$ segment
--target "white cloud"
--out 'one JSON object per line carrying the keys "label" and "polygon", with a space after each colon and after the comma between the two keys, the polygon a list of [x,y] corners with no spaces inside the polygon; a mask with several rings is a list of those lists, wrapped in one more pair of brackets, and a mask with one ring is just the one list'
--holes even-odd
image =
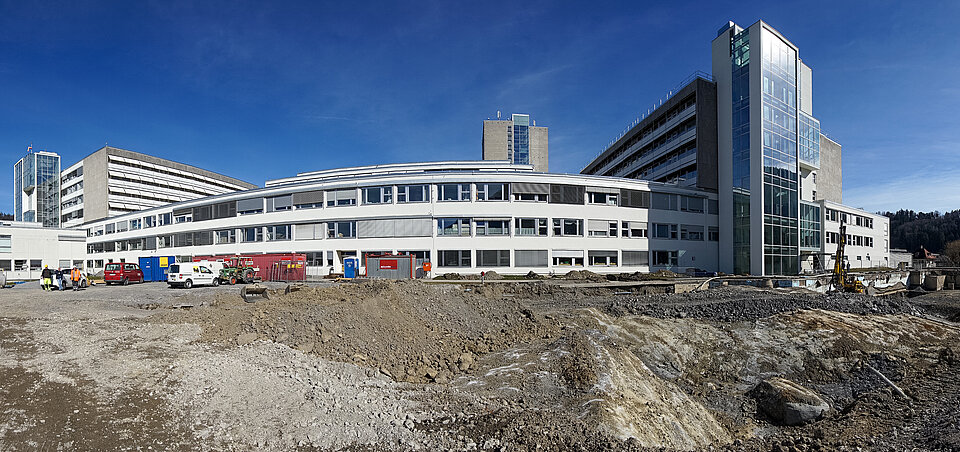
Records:
{"label": "white cloud", "polygon": [[863,208],[871,212],[905,209],[928,212],[936,210],[943,212],[960,209],[960,178],[951,172],[940,174],[932,172],[919,172],[896,178],[875,181],[852,189],[844,189],[843,200],[845,205]]}

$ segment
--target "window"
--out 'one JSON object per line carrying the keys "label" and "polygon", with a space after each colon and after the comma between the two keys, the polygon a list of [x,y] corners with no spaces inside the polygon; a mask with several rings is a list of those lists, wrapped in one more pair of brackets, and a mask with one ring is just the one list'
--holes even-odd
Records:
{"label": "window", "polygon": [[666,239],[678,239],[678,229],[677,225],[673,224],[664,224],[654,223],[652,228],[653,230],[653,238]]}
{"label": "window", "polygon": [[42,264],[41,260],[35,260],[31,259],[30,262],[30,270],[33,271],[40,271],[42,268]]}
{"label": "window", "polygon": [[129,228],[129,222],[127,221],[121,221],[116,223],[116,232],[124,232],[128,230]]}
{"label": "window", "polygon": [[708,228],[708,241],[719,241],[719,229],[720,228],[712,226]]}
{"label": "window", "polygon": [[366,187],[361,189],[363,196],[363,204],[389,204],[393,202],[393,186],[385,186],[383,187]]}
{"label": "window", "polygon": [[553,250],[552,254],[553,256],[553,266],[584,266],[584,254],[582,250]]}
{"label": "window", "polygon": [[439,267],[471,267],[471,250],[439,250]]}
{"label": "window", "polygon": [[591,237],[617,237],[618,225],[618,221],[602,220],[588,220],[588,235]]}
{"label": "window", "polygon": [[643,222],[632,222],[624,221],[620,223],[622,227],[621,236],[625,238],[647,238],[647,223]]}
{"label": "window", "polygon": [[669,210],[678,210],[678,196],[673,194],[658,193],[654,192],[652,195],[652,209]]}
{"label": "window", "polygon": [[189,222],[192,222],[192,211],[191,213],[181,214],[175,216],[173,221],[177,224]]}
{"label": "window", "polygon": [[0,260],[0,271],[12,271],[12,261],[8,259],[4,259],[6,260]]}
{"label": "window", "polygon": [[295,226],[294,235],[296,240],[314,240],[323,239],[326,234],[326,229],[322,223],[312,223],[308,224],[299,224]]}
{"label": "window", "polygon": [[632,251],[622,250],[622,264],[625,266],[631,266],[648,265],[648,251]]}
{"label": "window", "polygon": [[618,195],[610,193],[601,193],[591,192],[587,192],[588,199],[588,203],[595,204],[599,204],[610,205],[614,206],[618,205]]}
{"label": "window", "polygon": [[553,221],[553,230],[554,236],[583,236],[583,219],[554,218]]}
{"label": "window", "polygon": [[263,198],[251,198],[247,199],[241,199],[236,202],[236,210],[239,215],[246,215],[259,214],[264,212],[264,202]]}
{"label": "window", "polygon": [[267,241],[285,241],[291,239],[291,233],[290,235],[291,225],[274,225],[266,227],[267,237]]}
{"label": "window", "polygon": [[327,222],[328,238],[352,238],[356,237],[356,221],[341,221],[339,222]]}
{"label": "window", "polygon": [[515,227],[516,229],[515,234],[521,236],[547,236],[547,218],[515,218]]}
{"label": "window", "polygon": [[439,196],[439,201],[470,201],[470,184],[466,183],[462,183],[460,184],[438,184]]}
{"label": "window", "polygon": [[0,253],[12,253],[12,235],[0,235]]}
{"label": "window", "polygon": [[674,266],[674,267],[678,265],[678,251],[651,251],[652,262],[652,266]]}
{"label": "window", "polygon": [[470,218],[437,218],[438,228],[438,236],[470,236]]}
{"label": "window", "polygon": [[477,183],[477,199],[480,201],[505,201],[509,200],[509,184],[505,183]]}
{"label": "window", "polygon": [[327,207],[348,206],[356,205],[357,202],[355,189],[346,189],[342,190],[328,191],[326,195],[327,203]]}
{"label": "window", "polygon": [[172,224],[171,217],[171,213],[164,213],[162,214],[158,214],[158,225],[167,225]]}
{"label": "window", "polygon": [[591,266],[618,266],[618,255],[617,251],[596,251],[592,250],[588,252],[588,260]]}
{"label": "window", "polygon": [[259,242],[263,241],[263,233],[262,228],[258,227],[243,228],[243,242]]}
{"label": "window", "polygon": [[704,227],[699,225],[680,225],[680,237],[682,240],[701,241],[704,239]]}
{"label": "window", "polygon": [[548,267],[548,250],[515,250],[514,255],[514,267]]}
{"label": "window", "polygon": [[236,230],[232,229],[224,230],[215,231],[214,235],[215,237],[215,243],[218,244],[236,243]]}
{"label": "window", "polygon": [[408,203],[429,202],[430,198],[430,185],[401,185],[397,187],[397,203]]}
{"label": "window", "polygon": [[544,193],[514,193],[514,200],[518,201],[539,202],[547,202],[548,195]]}
{"label": "window", "polygon": [[310,191],[293,193],[292,197],[292,201],[296,209],[314,209],[323,207],[324,193],[323,191],[316,190]]}
{"label": "window", "polygon": [[157,248],[169,248],[173,246],[173,235],[163,235],[157,237]]}
{"label": "window", "polygon": [[292,195],[282,195],[284,196],[279,196],[267,198],[266,199],[267,212],[285,211],[292,210],[293,206]]}
{"label": "window", "polygon": [[477,250],[477,266],[484,267],[510,267],[510,250]]}
{"label": "window", "polygon": [[475,223],[475,234],[478,236],[500,236],[509,235],[509,220],[477,220]]}
{"label": "window", "polygon": [[704,210],[704,198],[695,197],[687,196],[680,196],[680,211],[702,213]]}
{"label": "window", "polygon": [[142,220],[140,219],[132,219],[134,220],[129,220],[129,229],[132,230],[137,230],[141,229],[142,225]]}
{"label": "window", "polygon": [[143,228],[148,228],[155,227],[156,225],[156,217],[154,216],[147,216],[142,219]]}

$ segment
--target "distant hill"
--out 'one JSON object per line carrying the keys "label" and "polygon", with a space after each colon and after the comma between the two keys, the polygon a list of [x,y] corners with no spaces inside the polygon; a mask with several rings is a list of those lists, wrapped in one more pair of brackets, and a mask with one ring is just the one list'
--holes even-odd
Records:
{"label": "distant hill", "polygon": [[943,213],[936,211],[928,213],[905,210],[900,210],[894,213],[888,212],[879,213],[890,218],[890,232],[891,248],[899,248],[914,252],[918,250],[921,245],[932,252],[939,253],[943,251],[946,244],[951,241],[960,239],[960,210]]}

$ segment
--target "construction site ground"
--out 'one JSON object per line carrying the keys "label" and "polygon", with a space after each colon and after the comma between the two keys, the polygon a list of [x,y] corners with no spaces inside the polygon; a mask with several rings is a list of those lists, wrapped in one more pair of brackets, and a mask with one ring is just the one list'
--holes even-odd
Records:
{"label": "construction site ground", "polygon": [[[295,292],[245,304],[236,286],[171,290],[161,283],[91,288],[77,292],[46,292],[30,287],[0,290],[0,450],[843,450],[959,450],[960,443],[960,292],[946,291],[909,298],[844,294],[820,295],[797,289],[761,289],[731,286],[685,294],[624,293],[623,286],[556,284],[550,281],[443,283],[367,281],[311,285]],[[769,377],[782,377],[818,393],[831,407],[820,420],[801,426],[781,426],[761,412],[752,390]]]}

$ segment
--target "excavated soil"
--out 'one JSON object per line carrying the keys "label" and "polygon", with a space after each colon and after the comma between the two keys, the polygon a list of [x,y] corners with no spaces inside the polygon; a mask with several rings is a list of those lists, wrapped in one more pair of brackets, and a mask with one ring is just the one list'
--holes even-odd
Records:
{"label": "excavated soil", "polygon": [[[960,328],[953,317],[960,309],[960,292],[942,292],[912,299],[815,294],[797,290],[727,287],[689,294],[643,295],[624,293],[623,286],[600,287],[589,274],[558,282],[437,283],[372,281],[307,287],[284,296],[276,284],[270,298],[245,304],[235,287],[177,291],[158,286],[94,288],[79,293],[49,294],[38,290],[0,291],[0,445],[0,450],[70,449],[329,450],[960,450]],[[771,377],[786,378],[819,394],[831,407],[824,418],[801,427],[781,427],[765,417],[750,394],[759,382]],[[885,375],[906,397],[870,369]]]}

